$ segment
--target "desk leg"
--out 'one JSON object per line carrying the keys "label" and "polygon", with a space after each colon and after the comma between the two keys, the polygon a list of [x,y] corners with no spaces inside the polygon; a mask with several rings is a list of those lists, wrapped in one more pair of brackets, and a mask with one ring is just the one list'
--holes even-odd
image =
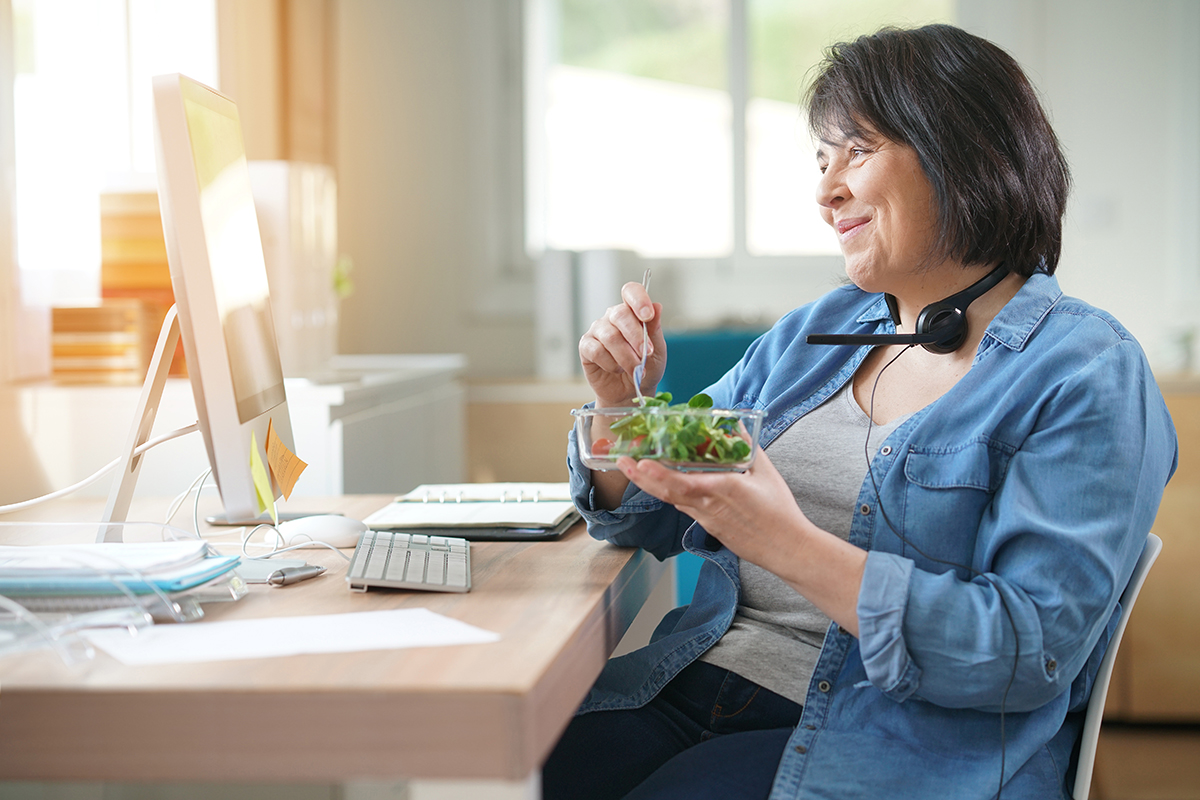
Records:
{"label": "desk leg", "polygon": [[342,785],[341,800],[541,800],[540,772],[535,772],[523,780],[447,779],[426,779],[390,782],[353,782]]}

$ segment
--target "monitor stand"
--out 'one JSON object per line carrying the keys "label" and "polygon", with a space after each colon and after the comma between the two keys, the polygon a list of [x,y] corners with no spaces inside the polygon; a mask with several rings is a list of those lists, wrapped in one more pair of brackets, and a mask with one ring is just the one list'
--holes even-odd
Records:
{"label": "monitor stand", "polygon": [[149,366],[127,443],[121,454],[118,479],[113,483],[96,542],[121,542],[123,529],[127,516],[144,454],[137,454],[137,449],[148,441],[180,335],[180,328],[176,306],[172,305],[166,314]]}

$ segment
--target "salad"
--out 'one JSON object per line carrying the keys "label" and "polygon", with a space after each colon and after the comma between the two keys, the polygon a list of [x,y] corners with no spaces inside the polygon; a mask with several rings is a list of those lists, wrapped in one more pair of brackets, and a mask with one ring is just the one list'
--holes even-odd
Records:
{"label": "salad", "polygon": [[641,398],[638,408],[610,423],[609,430],[614,438],[596,438],[591,443],[591,457],[615,459],[625,454],[636,459],[651,458],[692,465],[737,465],[749,460],[753,451],[738,417],[747,413],[712,411],[713,399],[706,394],[696,394],[685,404],[671,405],[672,395],[668,392],[660,392],[654,397]]}

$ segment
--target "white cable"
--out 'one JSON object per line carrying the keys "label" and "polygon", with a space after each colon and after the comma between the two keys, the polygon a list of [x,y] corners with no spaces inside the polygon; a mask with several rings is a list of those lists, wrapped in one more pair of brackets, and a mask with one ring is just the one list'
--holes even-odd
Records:
{"label": "white cable", "polygon": [[210,467],[200,479],[199,485],[197,486],[193,505],[192,514],[193,528],[197,537],[204,538],[201,532],[199,522],[199,509],[200,496],[204,488],[208,477],[212,475],[213,469]]}
{"label": "white cable", "polygon": [[[248,560],[265,560],[280,554],[303,548],[311,548],[315,545],[330,549],[345,561],[349,562],[351,558],[329,543],[316,540],[312,540],[284,547],[278,545],[284,540],[275,525],[267,523],[262,523],[254,526],[242,539],[241,546],[242,557]],[[250,543],[250,538],[262,528],[268,529],[277,538],[271,543]],[[246,551],[247,546],[252,544],[259,547],[272,547],[271,552],[260,556],[252,556]]]}
{"label": "white cable", "polygon": [[168,508],[164,524],[169,525],[192,491],[200,492],[203,488],[205,480],[211,472],[211,467],[197,476],[185,490],[174,498]]}
{"label": "white cable", "polygon": [[[0,506],[0,514],[6,514],[65,496],[95,482],[114,469],[120,464],[122,458],[118,457],[90,476],[75,484],[43,496],[12,504]],[[137,456],[157,445],[198,430],[198,422],[161,435],[149,440],[134,450],[134,455]]]}

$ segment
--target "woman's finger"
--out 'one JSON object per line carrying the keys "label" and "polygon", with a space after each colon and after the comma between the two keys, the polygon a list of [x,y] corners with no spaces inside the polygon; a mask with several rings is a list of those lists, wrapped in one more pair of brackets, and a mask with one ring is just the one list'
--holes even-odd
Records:
{"label": "woman's finger", "polygon": [[[603,319],[609,324],[602,329],[609,338],[604,339],[606,345],[610,347],[619,361],[627,362],[630,369],[641,361],[641,351],[643,339],[643,327],[641,322],[634,318],[631,310],[625,305],[610,307]],[[648,342],[648,352],[652,352],[652,343]]]}
{"label": "woman's finger", "polygon": [[621,295],[625,305],[629,307],[639,322],[648,322],[655,317],[655,308],[646,289],[641,283],[630,282],[623,285]]}
{"label": "woman's finger", "polygon": [[633,482],[645,491],[663,501],[681,508],[702,508],[710,504],[711,498],[721,497],[725,492],[723,486],[730,475],[722,473],[684,473],[666,467],[652,459],[636,460],[623,456],[617,463],[618,468]]}

